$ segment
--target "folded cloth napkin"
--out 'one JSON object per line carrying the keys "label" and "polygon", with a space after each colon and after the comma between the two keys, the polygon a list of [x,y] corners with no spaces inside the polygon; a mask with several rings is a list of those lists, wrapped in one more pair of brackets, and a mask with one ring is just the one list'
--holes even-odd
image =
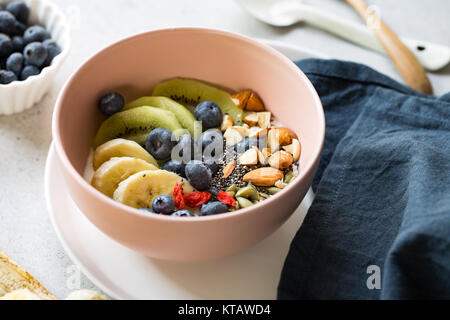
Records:
{"label": "folded cloth napkin", "polygon": [[421,94],[363,65],[348,62],[332,60],[309,59],[296,62],[313,83],[321,98],[325,111],[327,123],[326,140],[318,172],[313,185],[316,197],[303,224],[294,238],[282,272],[278,290],[278,299],[395,299],[450,298],[450,93],[439,98]]}

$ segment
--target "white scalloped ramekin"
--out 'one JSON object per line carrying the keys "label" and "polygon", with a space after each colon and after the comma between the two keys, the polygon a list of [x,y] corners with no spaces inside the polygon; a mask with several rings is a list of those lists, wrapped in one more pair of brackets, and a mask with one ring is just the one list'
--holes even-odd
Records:
{"label": "white scalloped ramekin", "polygon": [[[8,115],[21,112],[30,108],[42,99],[49,89],[58,70],[67,56],[70,49],[70,31],[69,24],[66,18],[59,8],[51,2],[44,0],[23,0],[30,8],[30,24],[40,24],[44,26],[51,35],[52,39],[56,41],[63,51],[55,58],[50,66],[43,69],[39,75],[33,76],[24,81],[15,81],[7,85],[0,85],[0,115]],[[5,5],[13,0],[0,0],[0,4]]]}

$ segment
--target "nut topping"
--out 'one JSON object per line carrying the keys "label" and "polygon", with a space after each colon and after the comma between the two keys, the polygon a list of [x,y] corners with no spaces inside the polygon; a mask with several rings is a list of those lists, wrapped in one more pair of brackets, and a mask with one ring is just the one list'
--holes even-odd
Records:
{"label": "nut topping", "polygon": [[237,165],[237,162],[234,160],[226,165],[223,169],[223,174],[222,178],[225,179],[229,177],[233,172]]}
{"label": "nut topping", "polygon": [[269,158],[269,165],[274,168],[281,169],[285,169],[289,167],[293,162],[293,156],[290,154],[284,151],[278,151]]}
{"label": "nut topping", "polygon": [[267,167],[263,167],[265,168],[261,168],[248,172],[243,178],[244,182],[251,182],[253,185],[258,186],[269,187],[273,186],[279,180],[283,179],[284,176],[282,171],[273,168]]}

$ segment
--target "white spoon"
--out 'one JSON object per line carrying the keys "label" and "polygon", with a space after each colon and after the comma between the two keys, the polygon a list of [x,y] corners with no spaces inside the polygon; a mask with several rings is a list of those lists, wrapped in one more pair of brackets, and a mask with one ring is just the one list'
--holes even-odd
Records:
{"label": "white spoon", "polygon": [[[300,0],[234,0],[238,3],[251,14],[258,19],[268,24],[281,27],[290,26],[299,22],[304,22],[329,32],[354,43],[379,52],[386,54],[384,49],[373,32],[364,25],[343,19],[312,6],[302,4]],[[445,67],[450,61],[450,48],[442,45],[416,40],[401,38],[405,45],[412,51],[419,61],[422,66],[428,70],[435,71]]]}

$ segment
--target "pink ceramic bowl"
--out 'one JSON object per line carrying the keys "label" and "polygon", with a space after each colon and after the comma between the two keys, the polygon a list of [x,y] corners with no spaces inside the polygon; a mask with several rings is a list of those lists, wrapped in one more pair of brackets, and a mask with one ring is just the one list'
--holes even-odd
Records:
{"label": "pink ceramic bowl", "polygon": [[[242,36],[221,31],[193,28],[177,28],[154,31],[137,35],[114,44],[96,54],[80,67],[65,85],[59,97],[53,119],[53,139],[63,176],[72,198],[87,218],[108,236],[127,247],[148,256],[175,261],[192,261],[207,260],[233,254],[257,243],[272,233],[286,221],[299,205],[310,187],[317,168],[324,140],[325,124],[323,109],[319,97],[307,77],[286,57],[269,47]],[[280,193],[250,208],[227,214],[195,218],[175,218],[167,216],[149,215],[116,202],[99,192],[82,178],[92,141],[102,118],[96,106],[100,96],[113,90],[123,93],[128,101],[151,92],[156,83],[173,77],[194,78],[217,84],[236,91],[249,88],[255,90],[263,99],[267,107],[282,124],[292,129],[298,134],[303,147],[300,163],[299,177]]]}

